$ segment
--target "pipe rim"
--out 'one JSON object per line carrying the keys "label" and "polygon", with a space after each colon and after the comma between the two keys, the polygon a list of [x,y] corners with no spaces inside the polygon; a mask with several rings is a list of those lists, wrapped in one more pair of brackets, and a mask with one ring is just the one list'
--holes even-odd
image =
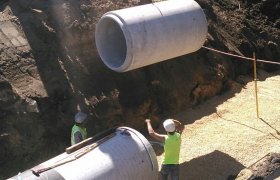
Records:
{"label": "pipe rim", "polygon": [[[130,66],[131,66],[133,57],[133,53],[131,53],[132,47],[132,40],[130,32],[127,28],[127,26],[124,20],[118,15],[113,12],[109,12],[105,14],[101,17],[101,18],[97,24],[95,34],[96,46],[101,59],[106,66],[113,70],[118,72],[122,72],[127,71]],[[119,65],[116,65],[107,58],[105,56],[103,52],[102,53],[101,41],[106,39],[106,37],[98,37],[98,36],[103,33],[99,33],[100,29],[102,29],[102,24],[104,21],[108,21],[108,20],[116,24],[119,29],[121,30],[123,37],[126,48],[125,57],[124,59],[120,59],[120,61]]]}

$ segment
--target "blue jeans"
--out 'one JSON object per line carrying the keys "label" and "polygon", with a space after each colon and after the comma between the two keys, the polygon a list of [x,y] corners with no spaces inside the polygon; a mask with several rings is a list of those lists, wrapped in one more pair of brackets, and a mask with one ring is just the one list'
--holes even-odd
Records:
{"label": "blue jeans", "polygon": [[171,176],[171,180],[179,180],[179,165],[177,164],[162,164],[160,172],[161,178],[161,180],[167,180],[169,175]]}

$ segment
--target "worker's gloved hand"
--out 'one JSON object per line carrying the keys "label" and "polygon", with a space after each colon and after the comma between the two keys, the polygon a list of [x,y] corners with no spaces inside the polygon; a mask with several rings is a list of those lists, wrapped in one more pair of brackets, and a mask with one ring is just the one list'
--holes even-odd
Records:
{"label": "worker's gloved hand", "polygon": [[147,123],[152,121],[150,119],[146,119],[145,122]]}

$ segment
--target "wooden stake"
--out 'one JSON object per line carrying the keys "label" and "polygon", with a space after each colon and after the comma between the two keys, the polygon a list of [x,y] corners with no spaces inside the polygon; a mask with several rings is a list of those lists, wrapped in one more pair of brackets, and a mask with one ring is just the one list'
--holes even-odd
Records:
{"label": "wooden stake", "polygon": [[256,106],[257,118],[259,118],[259,110],[258,99],[258,95],[257,80],[257,75],[256,62],[255,51],[253,54],[253,59],[254,59],[253,63],[254,71],[254,75],[255,89],[256,102]]}

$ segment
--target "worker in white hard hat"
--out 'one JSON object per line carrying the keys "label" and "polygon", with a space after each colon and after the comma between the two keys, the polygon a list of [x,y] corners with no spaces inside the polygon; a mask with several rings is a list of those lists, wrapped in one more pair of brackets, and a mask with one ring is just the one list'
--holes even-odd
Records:
{"label": "worker in white hard hat", "polygon": [[150,135],[151,136],[157,140],[163,143],[164,143],[164,156],[163,161],[161,166],[160,175],[162,180],[167,180],[169,175],[170,175],[172,180],[179,180],[179,158],[181,142],[181,135],[184,129],[184,125],[183,125],[177,120],[171,119],[167,119],[163,122],[163,126],[165,130],[167,133],[167,135],[163,134],[159,134],[155,132],[151,124],[151,120],[146,118],[145,123],[146,121],[148,131]]}
{"label": "worker in white hard hat", "polygon": [[75,123],[72,128],[71,137],[71,145],[73,145],[78,143],[82,141],[87,138],[87,132],[85,126],[86,120],[88,115],[82,112],[78,112],[75,116]]}

